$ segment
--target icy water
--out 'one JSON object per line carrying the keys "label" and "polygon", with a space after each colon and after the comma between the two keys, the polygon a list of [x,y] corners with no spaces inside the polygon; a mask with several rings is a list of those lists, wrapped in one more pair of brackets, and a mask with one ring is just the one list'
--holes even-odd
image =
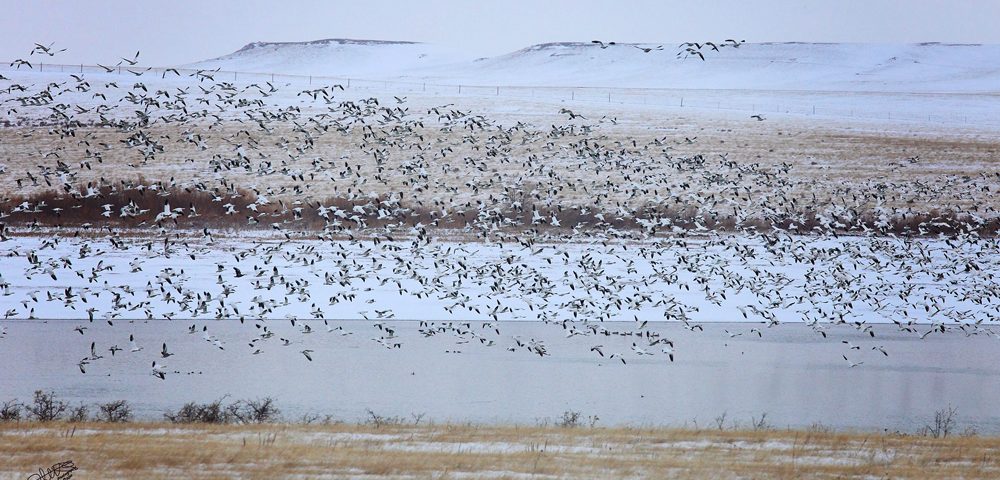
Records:
{"label": "icy water", "polygon": [[[986,335],[967,337],[958,330],[921,339],[915,334],[899,332],[894,325],[875,326],[876,338],[848,326],[831,327],[825,339],[803,324],[787,324],[768,329],[758,324],[708,324],[703,331],[688,331],[676,324],[651,324],[647,328],[675,341],[675,361],[635,336],[576,335],[568,338],[560,326],[529,322],[500,322],[497,331],[474,322],[471,329],[485,340],[447,332],[425,338],[418,322],[387,322],[401,348],[387,348],[374,340],[387,334],[372,322],[330,322],[344,329],[329,333],[323,322],[308,321],[314,331],[302,334],[303,322],[267,321],[275,337],[249,345],[260,329],[234,321],[118,321],[113,325],[75,321],[5,321],[6,333],[0,340],[0,400],[28,400],[35,389],[53,390],[73,404],[126,399],[134,404],[139,418],[155,419],[189,401],[207,401],[228,395],[228,399],[275,397],[284,417],[293,421],[307,414],[330,415],[336,420],[363,421],[368,409],[382,415],[405,416],[424,413],[426,422],[549,423],[568,410],[599,418],[597,425],[713,426],[721,414],[744,425],[763,412],[774,427],[807,427],[815,423],[846,429],[915,431],[932,419],[934,411],[949,406],[957,407],[960,430],[971,425],[981,432],[1000,433],[1000,416],[994,406],[1000,395],[1000,340]],[[523,344],[541,340],[549,355],[542,357],[517,346],[516,336]],[[91,340],[102,358],[90,362],[82,374],[76,364],[90,353]],[[165,381],[152,375],[152,361],[167,364]],[[636,331],[634,323],[604,323],[607,330]],[[203,325],[221,342],[224,350],[203,338]],[[625,360],[603,358],[589,349],[597,344],[605,355],[620,354]],[[641,356],[631,349],[632,341],[656,354]],[[129,333],[143,350],[130,353]],[[112,357],[107,350],[113,343],[125,349]],[[161,342],[167,342],[170,358],[161,358]],[[842,355],[863,364],[852,368]],[[300,352],[313,349],[311,362]],[[889,356],[872,349],[882,345]],[[84,335],[73,328],[87,325]],[[749,330],[760,326],[762,337]],[[842,339],[860,347],[853,351]],[[193,323],[199,332],[187,333]]]}

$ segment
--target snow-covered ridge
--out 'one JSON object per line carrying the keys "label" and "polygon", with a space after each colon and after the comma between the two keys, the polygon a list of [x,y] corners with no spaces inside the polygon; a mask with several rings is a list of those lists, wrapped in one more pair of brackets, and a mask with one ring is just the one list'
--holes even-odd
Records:
{"label": "snow-covered ridge", "polygon": [[219,68],[230,71],[309,75],[354,76],[377,78],[394,77],[411,70],[461,61],[470,59],[450,49],[416,42],[402,41],[366,40],[334,38],[305,42],[253,42],[230,54],[188,65],[195,68]]}
{"label": "snow-covered ridge", "polygon": [[[446,83],[504,85],[714,89],[984,93],[1000,93],[1000,45],[956,44],[929,42],[913,44],[789,43],[744,43],[738,47],[701,45],[705,60],[686,54],[678,44],[640,44],[621,43],[605,47],[589,42],[553,42],[534,45],[506,54],[489,57],[475,56],[447,46],[401,41],[327,39],[308,42],[254,42],[231,54],[189,65],[198,68],[220,68],[224,70],[311,75],[350,76],[383,79],[411,78]],[[648,52],[639,47],[654,48]]]}
{"label": "snow-covered ridge", "polygon": [[330,38],[304,42],[252,42],[241,48],[236,53],[248,51],[260,47],[277,46],[300,45],[329,45],[333,44],[344,45],[406,45],[417,44],[421,42],[401,41],[373,40],[366,40],[339,38]]}

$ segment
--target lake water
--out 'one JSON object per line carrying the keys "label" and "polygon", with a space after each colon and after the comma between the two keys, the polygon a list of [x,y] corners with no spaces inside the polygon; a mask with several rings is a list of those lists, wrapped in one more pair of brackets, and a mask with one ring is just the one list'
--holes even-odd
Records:
{"label": "lake water", "polygon": [[[535,423],[555,420],[568,410],[599,418],[597,425],[712,425],[720,413],[744,425],[763,412],[774,427],[805,427],[818,423],[842,429],[914,431],[929,422],[935,411],[950,406],[958,409],[959,430],[971,425],[984,433],[1000,433],[1000,415],[994,405],[1000,394],[1000,340],[988,335],[966,337],[959,329],[918,339],[918,334],[898,331],[894,325],[875,325],[876,338],[848,326],[829,327],[826,339],[804,324],[786,324],[771,328],[749,323],[705,325],[704,331],[687,331],[680,324],[650,323],[646,328],[676,342],[675,362],[640,337],[611,335],[579,335],[568,338],[561,326],[531,322],[499,322],[496,330],[474,322],[469,329],[484,340],[452,330],[425,338],[418,322],[386,322],[402,347],[389,349],[373,340],[387,335],[372,322],[330,322],[344,329],[330,333],[322,321],[308,321],[314,332],[302,333],[303,322],[264,321],[274,337],[248,345],[261,330],[248,321],[116,321],[113,327],[101,321],[0,321],[7,331],[0,341],[0,400],[29,400],[35,389],[51,390],[74,404],[125,399],[133,403],[139,419],[155,419],[187,402],[274,396],[284,417],[293,421],[307,414],[331,415],[336,420],[363,421],[368,409],[383,415],[425,414],[425,421]],[[523,343],[542,341],[549,355],[542,357],[516,345],[515,335]],[[89,354],[92,340],[103,358],[89,362],[83,375],[76,364]],[[637,331],[637,325],[628,321],[600,324],[611,331]],[[165,381],[152,375],[151,364],[155,360],[168,365]],[[627,365],[589,350],[597,344],[606,355],[621,353]],[[202,327],[222,342],[224,351],[203,338]],[[638,355],[630,348],[634,341],[655,355]],[[164,359],[159,355],[162,341],[174,355]],[[129,333],[143,350],[129,352]],[[113,343],[125,349],[112,357],[107,350]],[[863,364],[852,368],[842,355]],[[313,349],[311,362],[300,351]],[[842,339],[861,347],[853,351]],[[873,348],[882,345],[888,357]],[[762,337],[749,331],[761,327]],[[88,326],[82,335],[73,328]],[[187,333],[193,323],[198,333]]]}

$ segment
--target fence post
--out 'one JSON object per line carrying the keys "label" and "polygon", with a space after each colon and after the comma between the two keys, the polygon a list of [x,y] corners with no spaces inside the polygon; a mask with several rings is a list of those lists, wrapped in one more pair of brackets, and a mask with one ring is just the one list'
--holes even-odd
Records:
{"label": "fence post", "polygon": [[234,83],[236,80],[237,76],[237,72],[234,71],[233,73],[234,77]]}
{"label": "fence post", "polygon": [[458,85],[458,93],[461,94],[461,90],[462,86],[460,85]]}
{"label": "fence post", "polygon": [[271,77],[271,81],[273,84],[274,80],[274,75],[272,72]]}
{"label": "fence post", "polygon": [[309,84],[311,87],[312,81],[312,77],[310,74],[309,79]]}
{"label": "fence post", "polygon": [[349,77],[347,80],[347,87],[350,87],[351,85],[351,80]]}
{"label": "fence post", "polygon": [[684,105],[684,101],[683,97],[681,97],[680,102],[680,107],[683,107]]}
{"label": "fence post", "polygon": [[39,71],[42,72],[43,70],[43,65],[40,61],[39,66]]}
{"label": "fence post", "polygon": [[816,107],[814,106],[812,106],[812,114],[815,115],[816,113]]}
{"label": "fence post", "polygon": [[422,91],[426,92],[426,84],[425,81],[422,85]]}
{"label": "fence post", "polygon": [[575,100],[575,91],[571,90],[571,100]]}
{"label": "fence post", "polygon": [[608,94],[608,98],[610,104],[611,102],[611,93],[609,90]]}
{"label": "fence post", "polygon": [[80,72],[82,75],[83,71],[83,66],[81,63],[80,68]]}
{"label": "fence post", "polygon": [[496,95],[499,96],[499,86],[497,86],[496,89]]}

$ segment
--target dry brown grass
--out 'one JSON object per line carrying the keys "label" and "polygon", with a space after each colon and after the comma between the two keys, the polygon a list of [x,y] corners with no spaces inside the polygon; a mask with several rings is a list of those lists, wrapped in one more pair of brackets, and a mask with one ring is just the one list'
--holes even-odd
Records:
{"label": "dry brown grass", "polygon": [[318,425],[225,426],[152,424],[40,424],[0,425],[0,478],[18,478],[60,461],[73,460],[80,469],[74,478],[319,478],[526,478],[894,478],[997,478],[1000,473],[1000,437],[953,437],[941,439],[895,435],[793,431],[734,431],[622,428],[581,428],[445,425],[406,426]]}

